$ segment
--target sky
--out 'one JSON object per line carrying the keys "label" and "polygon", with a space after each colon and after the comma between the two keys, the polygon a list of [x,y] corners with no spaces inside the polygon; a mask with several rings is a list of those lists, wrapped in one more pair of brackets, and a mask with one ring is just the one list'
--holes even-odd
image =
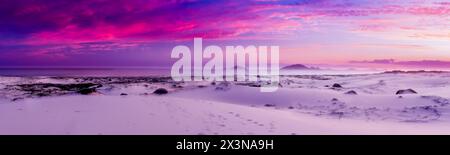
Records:
{"label": "sky", "polygon": [[194,36],[203,38],[204,46],[211,45],[225,46],[230,45],[280,46],[280,64],[317,64],[369,66],[378,65],[391,65],[429,67],[450,67],[450,1],[440,0],[245,0],[238,1],[220,0],[63,0],[59,1],[49,0],[0,0],[0,67],[17,66],[170,66],[176,60],[170,59],[170,51],[177,45],[192,45]]}

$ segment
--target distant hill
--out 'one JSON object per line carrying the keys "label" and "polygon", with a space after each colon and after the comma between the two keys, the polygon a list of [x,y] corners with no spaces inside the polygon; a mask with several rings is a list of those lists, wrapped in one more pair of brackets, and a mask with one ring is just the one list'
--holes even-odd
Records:
{"label": "distant hill", "polygon": [[286,66],[281,69],[286,70],[319,70],[319,68],[315,67],[309,67],[302,64],[294,64],[292,65]]}

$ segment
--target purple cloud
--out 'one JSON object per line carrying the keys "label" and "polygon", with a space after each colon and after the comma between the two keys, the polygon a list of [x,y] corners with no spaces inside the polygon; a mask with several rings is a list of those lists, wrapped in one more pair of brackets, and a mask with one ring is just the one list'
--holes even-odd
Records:
{"label": "purple cloud", "polygon": [[[370,20],[362,23],[359,17],[391,15],[427,16],[449,16],[450,4],[443,2],[432,2],[410,3],[410,1],[397,1],[385,0],[381,1],[355,0],[257,0],[239,1],[217,0],[92,0],[66,1],[42,0],[0,0],[0,65],[30,64],[39,65],[43,63],[34,59],[50,61],[56,65],[65,64],[69,61],[78,61],[92,59],[92,56],[104,52],[112,52],[123,51],[129,53],[141,50],[151,46],[164,52],[170,51],[170,47],[175,43],[188,41],[195,37],[202,37],[209,40],[292,40],[298,37],[298,32],[302,31],[305,25],[312,29],[316,28],[320,31],[327,31],[328,27],[319,27],[315,25],[324,21],[331,23],[336,23],[335,18],[345,17],[353,21],[348,28],[357,27],[364,31],[383,30],[397,23],[388,21]],[[112,53],[108,61],[112,64],[121,64],[122,55]],[[432,32],[426,37],[437,37]],[[158,44],[172,42],[171,46]],[[411,29],[415,29],[415,25],[407,25]],[[136,60],[143,55],[134,55]],[[308,25],[310,20],[314,24]],[[416,35],[423,36],[423,32]],[[167,53],[158,53],[162,55]]]}

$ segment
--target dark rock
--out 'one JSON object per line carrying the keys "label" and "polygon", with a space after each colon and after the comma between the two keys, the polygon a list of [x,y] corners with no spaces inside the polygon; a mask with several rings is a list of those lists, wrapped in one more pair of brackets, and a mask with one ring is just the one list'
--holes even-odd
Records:
{"label": "dark rock", "polygon": [[250,82],[246,83],[238,83],[235,85],[239,85],[253,87],[261,87],[261,84],[257,83]]}
{"label": "dark rock", "polygon": [[275,107],[275,104],[266,104],[263,106],[270,107]]}
{"label": "dark rock", "polygon": [[97,91],[96,90],[95,88],[84,88],[86,89],[82,89],[78,91],[78,93],[84,95],[88,95],[93,93]]}
{"label": "dark rock", "polygon": [[288,77],[292,77],[304,79],[319,80],[331,80],[331,78],[326,76],[320,75],[292,75]]}
{"label": "dark rock", "polygon": [[175,84],[173,84],[172,87],[175,88],[183,88],[183,86]]}
{"label": "dark rock", "polygon": [[42,83],[37,83],[35,84],[21,84],[13,87],[13,89],[17,88],[17,90],[21,90],[22,91],[27,92],[33,96],[43,97],[44,96],[59,95],[63,95],[72,92],[76,92],[85,95],[90,94],[96,91],[96,88],[102,87],[102,85],[100,84],[87,83],[69,84],[64,84]]}
{"label": "dark rock", "polygon": [[119,95],[124,96],[129,95],[125,93],[122,93]]}
{"label": "dark rock", "polygon": [[396,93],[396,95],[403,94],[417,94],[417,92],[415,90],[411,89],[405,89],[403,90],[398,90]]}
{"label": "dark rock", "polygon": [[345,93],[345,94],[352,95],[357,95],[357,92],[353,90],[351,90],[346,92]]}
{"label": "dark rock", "polygon": [[330,101],[337,102],[339,100],[336,98],[334,98]]}
{"label": "dark rock", "polygon": [[18,100],[25,99],[21,97],[16,97],[18,98],[13,98],[12,101],[17,101]]}
{"label": "dark rock", "polygon": [[166,94],[169,92],[165,89],[163,88],[159,88],[157,89],[152,93],[160,95]]}
{"label": "dark rock", "polygon": [[418,106],[414,107],[408,107],[404,108],[401,112],[405,115],[409,115],[412,117],[409,117],[405,120],[403,121],[408,122],[427,122],[437,120],[441,117],[442,113],[435,108],[437,107],[429,106]]}
{"label": "dark rock", "polygon": [[341,118],[346,114],[344,112],[340,111],[334,111],[334,110],[330,112],[329,115],[339,117],[337,118]]}
{"label": "dark rock", "polygon": [[[261,85],[256,83],[252,83],[247,86],[254,87],[261,87]],[[279,86],[281,87],[280,84]]]}
{"label": "dark rock", "polygon": [[343,88],[340,84],[336,83],[331,86],[334,88]]}
{"label": "dark rock", "polygon": [[156,79],[151,79],[151,82],[155,83],[162,82],[160,81],[162,80],[158,79],[154,78]]}

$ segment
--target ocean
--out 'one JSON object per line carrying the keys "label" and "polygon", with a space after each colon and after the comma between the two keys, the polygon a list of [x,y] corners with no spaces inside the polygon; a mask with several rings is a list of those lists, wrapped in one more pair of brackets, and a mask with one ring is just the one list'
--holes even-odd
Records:
{"label": "ocean", "polygon": [[[120,77],[146,76],[170,76],[170,68],[0,68],[0,76],[47,76],[70,77],[115,77],[113,76]],[[280,75],[339,75],[362,74],[366,74],[379,73],[382,71],[368,70],[284,70],[280,71]]]}
{"label": "ocean", "polygon": [[0,68],[0,76],[56,76],[65,77],[63,76],[72,77],[76,76],[85,77],[100,77],[123,76],[151,76],[170,75],[170,70],[163,68]]}

